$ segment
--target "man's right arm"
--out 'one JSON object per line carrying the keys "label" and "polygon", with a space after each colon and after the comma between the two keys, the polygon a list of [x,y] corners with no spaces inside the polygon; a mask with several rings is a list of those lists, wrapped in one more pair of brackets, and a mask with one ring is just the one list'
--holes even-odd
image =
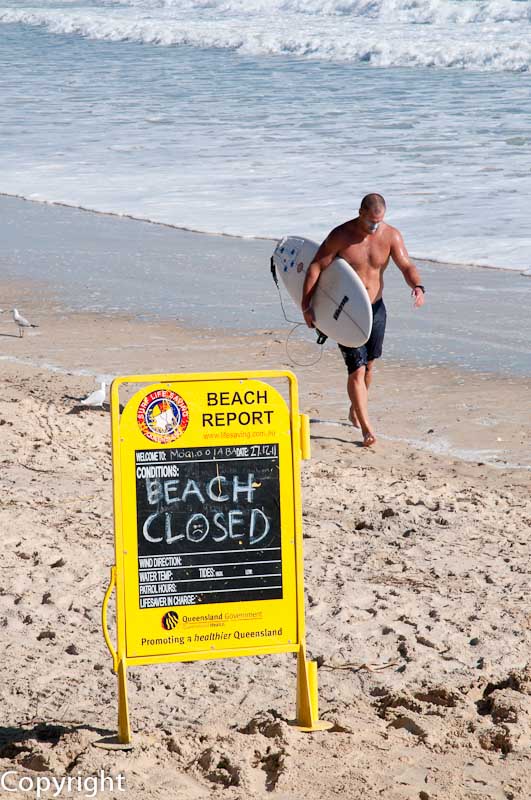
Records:
{"label": "man's right arm", "polygon": [[301,306],[302,311],[306,324],[310,327],[314,327],[314,316],[311,304],[312,296],[316,288],[321,272],[328,267],[337,256],[340,248],[339,243],[340,237],[336,228],[328,236],[319,248],[312,262],[309,266],[306,275],[303,287]]}

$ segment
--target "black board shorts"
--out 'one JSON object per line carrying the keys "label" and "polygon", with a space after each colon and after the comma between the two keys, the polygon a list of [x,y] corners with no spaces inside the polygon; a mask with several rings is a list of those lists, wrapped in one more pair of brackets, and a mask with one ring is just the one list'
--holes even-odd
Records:
{"label": "black board shorts", "polygon": [[367,342],[362,346],[358,348],[348,347],[338,344],[348,370],[349,375],[361,367],[366,366],[368,362],[380,357],[381,358],[386,325],[386,310],[382,297],[372,305],[373,317],[373,322],[370,336]]}

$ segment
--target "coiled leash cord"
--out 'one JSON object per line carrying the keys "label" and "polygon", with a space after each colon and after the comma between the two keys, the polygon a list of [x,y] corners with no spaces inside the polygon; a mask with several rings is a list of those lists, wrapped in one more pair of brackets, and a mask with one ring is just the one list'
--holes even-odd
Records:
{"label": "coiled leash cord", "polygon": [[284,306],[281,292],[276,272],[276,267],[272,256],[270,262],[271,273],[277,289],[284,318],[288,323],[294,326],[287,335],[285,343],[285,349],[288,359],[297,366],[302,367],[309,367],[319,363],[322,357],[324,345],[328,337],[317,329],[315,329],[317,333],[317,338],[316,343],[320,349],[318,357],[313,361],[306,363],[299,362],[289,353],[289,345],[291,337],[298,328],[302,326],[306,326],[306,323],[302,323],[288,318]]}

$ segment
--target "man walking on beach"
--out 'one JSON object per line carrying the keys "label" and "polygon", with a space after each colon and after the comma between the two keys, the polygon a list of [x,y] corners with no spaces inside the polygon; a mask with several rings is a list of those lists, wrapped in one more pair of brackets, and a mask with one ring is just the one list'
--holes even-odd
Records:
{"label": "man walking on beach", "polygon": [[365,285],[372,305],[373,325],[369,339],[363,347],[353,348],[338,344],[348,370],[347,389],[350,401],[349,419],[355,427],[361,428],[364,446],[369,447],[377,442],[368,415],[368,392],[372,379],[374,360],[381,356],[386,322],[386,311],[382,296],[384,284],[383,274],[391,257],[402,273],[406,282],[411,289],[415,307],[424,305],[424,291],[418,270],[410,259],[400,232],[384,222],[386,203],[381,194],[371,193],[362,198],[358,217],[348,221],[333,229],[321,245],[308,269],[303,288],[302,309],[307,326],[314,327],[314,316],[311,306],[311,299],[321,273],[339,256],[349,263]]}

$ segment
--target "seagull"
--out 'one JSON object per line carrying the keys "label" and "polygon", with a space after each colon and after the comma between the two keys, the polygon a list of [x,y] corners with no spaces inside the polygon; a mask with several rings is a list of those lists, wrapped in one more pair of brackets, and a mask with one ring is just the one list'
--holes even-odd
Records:
{"label": "seagull", "polygon": [[18,325],[19,331],[19,338],[23,337],[25,328],[35,328],[39,326],[34,324],[33,324],[19,314],[18,310],[16,308],[12,309],[14,323]]}
{"label": "seagull", "polygon": [[91,407],[98,407],[102,408],[105,397],[106,383],[102,382],[99,389],[95,390],[85,398],[80,401],[80,405]]}

